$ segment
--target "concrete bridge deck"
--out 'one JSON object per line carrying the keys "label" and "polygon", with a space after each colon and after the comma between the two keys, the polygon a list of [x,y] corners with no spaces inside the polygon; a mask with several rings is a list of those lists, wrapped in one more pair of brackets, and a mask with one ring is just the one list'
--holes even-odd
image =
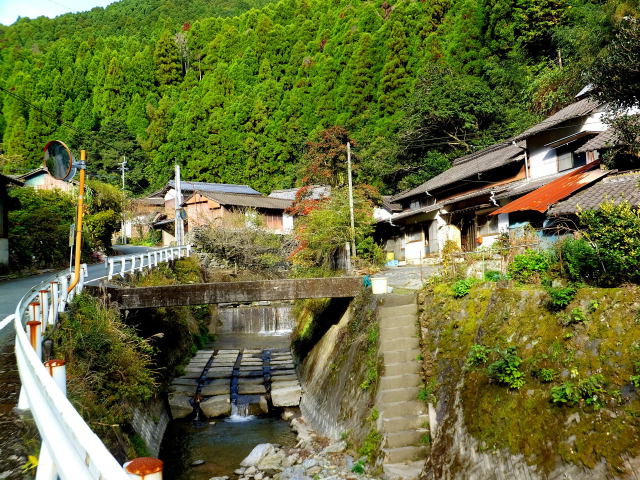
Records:
{"label": "concrete bridge deck", "polygon": [[116,302],[120,309],[148,308],[225,303],[246,303],[260,301],[291,300],[306,298],[350,298],[356,296],[362,287],[363,277],[331,277],[329,278],[313,278],[211,283],[125,288],[110,286],[85,286],[86,291],[94,295],[107,294],[112,302]]}

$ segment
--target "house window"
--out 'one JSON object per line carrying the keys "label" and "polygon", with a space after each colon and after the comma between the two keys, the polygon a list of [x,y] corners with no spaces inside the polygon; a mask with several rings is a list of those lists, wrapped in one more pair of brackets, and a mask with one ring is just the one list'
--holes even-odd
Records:
{"label": "house window", "polygon": [[411,242],[415,242],[422,241],[422,229],[418,227],[414,227],[406,233],[406,241],[407,243]]}
{"label": "house window", "polygon": [[477,231],[478,235],[487,236],[485,235],[495,234],[499,233],[499,228],[498,215],[491,216],[484,214],[486,215],[477,215]]}
{"label": "house window", "polygon": [[586,142],[588,138],[585,138],[580,141],[573,142],[556,148],[557,159],[558,163],[558,171],[562,171],[582,166],[586,164],[586,153],[575,153],[576,150]]}

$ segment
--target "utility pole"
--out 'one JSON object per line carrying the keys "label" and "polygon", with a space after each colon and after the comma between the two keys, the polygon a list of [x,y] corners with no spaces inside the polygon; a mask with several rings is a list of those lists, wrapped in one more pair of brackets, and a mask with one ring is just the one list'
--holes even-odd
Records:
{"label": "utility pole", "polygon": [[174,202],[175,204],[175,218],[174,222],[175,232],[175,237],[177,245],[183,245],[184,239],[184,222],[181,215],[182,203],[181,183],[180,172],[180,167],[176,159],[175,168],[175,198]]}
{"label": "utility pole", "polygon": [[124,206],[125,192],[125,172],[128,171],[127,165],[126,156],[122,156],[123,160],[120,164],[119,163],[122,177],[122,185],[123,203],[121,223],[121,230],[122,244],[126,244],[125,216]]}
{"label": "utility pole", "polygon": [[350,222],[351,244],[351,254],[354,258],[357,257],[356,251],[355,240],[355,231],[354,212],[353,195],[352,178],[351,155],[350,142],[347,142],[347,152],[348,174],[349,207],[350,209]]}

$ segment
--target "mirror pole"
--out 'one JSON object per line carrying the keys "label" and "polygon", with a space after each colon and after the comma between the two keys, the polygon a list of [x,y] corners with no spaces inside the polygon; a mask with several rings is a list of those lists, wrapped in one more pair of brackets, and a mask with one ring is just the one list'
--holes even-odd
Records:
{"label": "mirror pole", "polygon": [[75,266],[74,279],[68,288],[68,292],[71,292],[79,282],[80,274],[81,249],[82,243],[82,231],[84,194],[85,186],[85,172],[86,150],[81,150],[81,164],[79,178],[79,190],[77,210],[76,235],[75,246]]}

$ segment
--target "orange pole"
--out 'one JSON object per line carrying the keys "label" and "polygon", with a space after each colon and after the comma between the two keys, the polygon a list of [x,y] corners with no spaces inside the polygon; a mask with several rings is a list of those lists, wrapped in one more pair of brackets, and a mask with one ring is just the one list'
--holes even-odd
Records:
{"label": "orange pole", "polygon": [[[71,292],[78,282],[80,277],[80,270],[82,231],[84,194],[85,172],[84,164],[80,170],[79,183],[78,207],[77,214],[76,236],[75,245],[75,270],[74,279],[68,288],[68,292]],[[86,151],[81,149],[81,160],[83,164],[86,160]]]}

